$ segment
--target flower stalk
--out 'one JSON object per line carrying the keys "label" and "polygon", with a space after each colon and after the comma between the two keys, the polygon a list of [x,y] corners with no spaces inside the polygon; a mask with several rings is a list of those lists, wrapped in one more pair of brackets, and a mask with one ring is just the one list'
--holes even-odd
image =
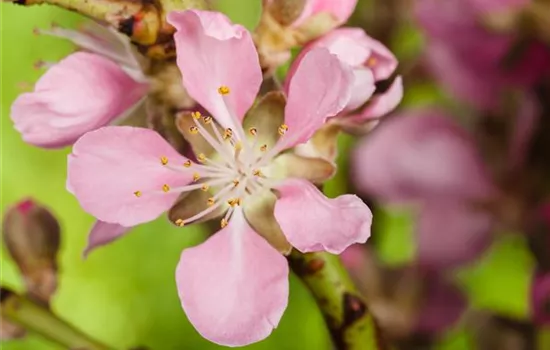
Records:
{"label": "flower stalk", "polygon": [[387,348],[373,317],[344,267],[339,257],[325,252],[308,253],[304,254],[294,250],[289,257],[290,267],[302,280],[314,296],[330,331],[336,348],[340,350],[383,350]]}
{"label": "flower stalk", "polygon": [[57,316],[50,310],[46,307],[24,296],[18,294],[2,286],[1,291],[1,311],[2,319],[12,322],[53,341],[68,349],[105,350],[112,349],[80,331],[76,329],[71,325]]}

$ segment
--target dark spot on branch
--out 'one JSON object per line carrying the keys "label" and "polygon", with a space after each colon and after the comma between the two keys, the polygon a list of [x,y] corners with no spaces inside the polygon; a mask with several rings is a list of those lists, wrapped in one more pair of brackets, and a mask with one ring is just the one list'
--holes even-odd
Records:
{"label": "dark spot on branch", "polygon": [[325,261],[321,259],[317,259],[317,258],[308,262],[306,270],[307,275],[308,274],[314,274],[320,271],[325,265]]}
{"label": "dark spot on branch", "polygon": [[364,302],[358,297],[348,293],[345,293],[343,299],[343,327],[349,326],[359,319],[363,317],[367,311],[367,308]]}
{"label": "dark spot on branch", "polygon": [[135,17],[133,16],[123,20],[119,23],[118,30],[122,33],[130,37],[133,35],[134,26],[136,21]]}
{"label": "dark spot on branch", "polygon": [[18,0],[14,1],[15,4],[22,5],[26,5],[26,0]]}
{"label": "dark spot on branch", "polygon": [[4,287],[1,287],[0,290],[0,302],[3,302],[12,295],[14,294],[14,292]]}

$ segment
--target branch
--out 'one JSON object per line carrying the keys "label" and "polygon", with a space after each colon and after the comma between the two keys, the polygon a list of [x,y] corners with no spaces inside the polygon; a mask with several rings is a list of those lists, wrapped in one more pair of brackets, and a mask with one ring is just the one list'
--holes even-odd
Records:
{"label": "branch", "polygon": [[341,262],[339,257],[324,252],[303,254],[294,250],[289,257],[290,266],[296,274],[300,277],[310,290],[315,298],[322,312],[328,326],[337,349],[342,350],[383,350],[388,349],[384,343],[378,328],[364,301],[357,290]]}
{"label": "branch", "polygon": [[109,347],[98,342],[75,328],[54,314],[47,308],[31,300],[24,296],[19,295],[12,291],[2,287],[0,293],[2,319],[12,322],[19,325],[28,330],[33,331],[69,349],[104,350],[109,350]]}
{"label": "branch", "polygon": [[130,38],[140,49],[145,54],[154,58],[162,59],[175,56],[175,50],[172,35],[174,31],[173,27],[168,24],[165,19],[168,12],[176,10],[195,9],[208,9],[208,0],[160,0],[156,1],[150,0],[2,0],[6,2],[10,2],[25,6],[48,4],[60,7],[81,14],[99,22],[109,24]]}

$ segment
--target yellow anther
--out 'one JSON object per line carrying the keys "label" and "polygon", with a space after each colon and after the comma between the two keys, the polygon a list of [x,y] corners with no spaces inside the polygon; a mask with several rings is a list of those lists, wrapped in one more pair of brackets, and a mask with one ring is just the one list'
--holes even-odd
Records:
{"label": "yellow anther", "polygon": [[215,199],[212,197],[207,200],[207,205],[210,206],[214,205],[215,203]]}
{"label": "yellow anther", "polygon": [[241,182],[237,179],[234,179],[233,181],[234,187],[237,187],[240,183]]}
{"label": "yellow anther", "polygon": [[262,170],[257,169],[253,171],[253,175],[259,177],[263,177],[263,175],[261,171]]}
{"label": "yellow anther", "polygon": [[256,136],[257,134],[257,129],[253,127],[249,129],[249,133],[253,136]]}
{"label": "yellow anther", "polygon": [[230,93],[230,88],[227,86],[223,85],[218,88],[218,93],[221,95],[226,95]]}
{"label": "yellow anther", "polygon": [[193,118],[197,120],[201,118],[202,115],[201,114],[199,111],[194,111],[196,112],[192,112],[191,114]]}
{"label": "yellow anther", "polygon": [[220,223],[221,227],[221,228],[225,228],[228,224],[228,221],[224,218],[223,218]]}
{"label": "yellow anther", "polygon": [[242,142],[240,141],[239,141],[234,144],[234,148],[237,152],[238,151],[242,150],[243,146]]}
{"label": "yellow anther", "polygon": [[264,152],[267,150],[267,145],[265,144],[261,146],[260,149],[263,153]]}
{"label": "yellow anther", "polygon": [[189,132],[192,134],[197,134],[199,131],[198,127],[194,126],[192,126],[189,128]]}
{"label": "yellow anther", "polygon": [[287,132],[289,128],[286,124],[282,124],[278,129],[278,133],[282,136]]}
{"label": "yellow anther", "polygon": [[194,173],[193,176],[193,181],[195,182],[199,180],[200,179],[200,175],[198,173]]}
{"label": "yellow anther", "polygon": [[142,196],[142,192],[140,191],[135,191],[134,194],[136,197],[141,197]]}
{"label": "yellow anther", "polygon": [[232,207],[239,206],[241,203],[241,199],[239,198],[232,198],[234,199],[230,199],[226,202]]}
{"label": "yellow anther", "polygon": [[162,188],[163,191],[165,192],[169,192],[170,190],[170,186],[166,184],[164,184]]}
{"label": "yellow anther", "polygon": [[184,164],[183,163],[184,167],[188,168],[191,167],[192,163],[190,160],[187,160]]}
{"label": "yellow anther", "polygon": [[213,120],[211,116],[207,116],[203,117],[203,120],[205,124],[210,124],[212,121]]}
{"label": "yellow anther", "polygon": [[162,156],[160,159],[162,165],[167,165],[168,163],[168,158],[166,156]]}
{"label": "yellow anther", "polygon": [[224,132],[223,139],[226,140],[232,137],[233,136],[233,132],[231,128],[226,128]]}
{"label": "yellow anther", "polygon": [[205,154],[201,153],[197,156],[198,161],[202,163],[206,162],[206,158]]}
{"label": "yellow anther", "polygon": [[367,66],[370,67],[374,67],[378,62],[377,58],[373,56],[371,56],[367,61]]}
{"label": "yellow anther", "polygon": [[208,184],[204,184],[201,186],[201,190],[206,192],[207,191],[208,191],[210,187]]}
{"label": "yellow anther", "polygon": [[185,223],[183,219],[179,218],[180,219],[175,220],[175,222],[174,222],[177,226],[181,227],[185,226]]}

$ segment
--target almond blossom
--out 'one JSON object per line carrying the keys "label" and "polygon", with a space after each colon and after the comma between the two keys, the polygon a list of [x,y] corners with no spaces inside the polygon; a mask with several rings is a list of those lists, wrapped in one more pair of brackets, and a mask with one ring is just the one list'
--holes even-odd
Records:
{"label": "almond blossom", "polygon": [[41,147],[56,148],[73,144],[81,136],[87,132],[109,124],[128,116],[143,99],[148,90],[148,83],[127,38],[113,31],[95,25],[82,31],[72,31],[55,26],[50,30],[37,30],[37,33],[52,35],[71,40],[83,50],[72,54],[54,64],[45,64],[49,68],[36,84],[33,92],[21,94],[12,105],[11,116],[17,130],[21,133],[25,142]]}
{"label": "almond blossom", "polygon": [[328,200],[315,186],[331,177],[335,170],[334,164],[321,158],[305,158],[295,153],[292,148],[307,141],[329,118],[342,111],[350,100],[353,72],[325,48],[314,49],[302,59],[289,85],[288,94],[270,92],[255,102],[263,77],[251,34],[239,25],[232,24],[224,15],[214,12],[189,10],[169,13],[168,20],[176,29],[175,38],[178,64],[186,91],[212,115],[195,112],[182,112],[177,119],[178,127],[193,148],[196,160],[182,156],[154,131],[135,127],[109,126],[87,133],[76,142],[68,161],[68,188],[76,197],[84,209],[100,220],[93,232],[88,249],[119,237],[130,227],[153,220],[166,211],[172,223],[180,227],[210,219],[218,219],[222,229],[201,245],[183,250],[176,272],[176,281],[183,309],[191,322],[204,337],[218,344],[238,346],[252,343],[266,338],[277,325],[286,307],[288,299],[288,265],[284,257],[293,247],[302,252],[321,251],[340,253],[351,244],[366,241],[370,235],[371,211],[357,196],[347,195]]}

